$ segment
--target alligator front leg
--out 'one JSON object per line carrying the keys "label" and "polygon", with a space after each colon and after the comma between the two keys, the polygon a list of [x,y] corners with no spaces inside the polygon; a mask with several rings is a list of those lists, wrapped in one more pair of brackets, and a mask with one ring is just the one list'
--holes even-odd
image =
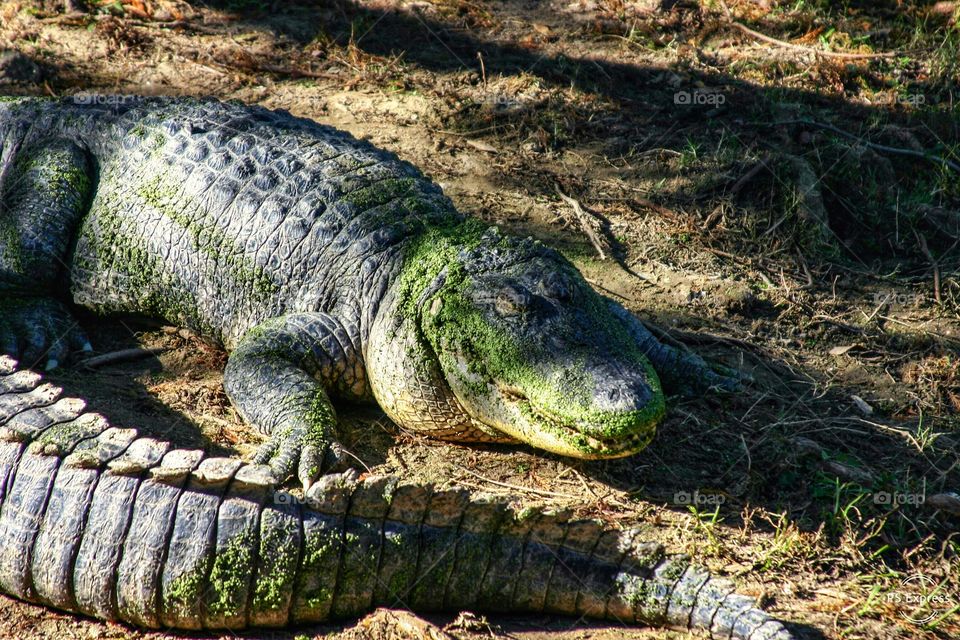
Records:
{"label": "alligator front leg", "polygon": [[258,464],[269,464],[278,480],[283,481],[295,473],[306,489],[324,472],[346,466],[346,453],[334,437],[336,418],[329,395],[354,400],[363,398],[366,383],[360,354],[351,335],[336,318],[321,313],[297,313],[275,318],[249,331],[229,358],[224,377],[224,387],[231,401],[245,421],[270,437],[254,458]]}
{"label": "alligator front leg", "polygon": [[64,305],[52,298],[56,282],[67,266],[67,254],[72,231],[85,212],[90,190],[91,167],[86,153],[70,141],[56,139],[15,151],[0,164],[0,352],[14,356],[33,366],[45,361],[48,369],[67,359],[71,350],[90,349],[89,343]]}
{"label": "alligator front leg", "polygon": [[609,306],[655,369],[666,391],[673,394],[692,395],[712,389],[727,391],[736,391],[741,383],[738,373],[721,365],[708,363],[699,356],[662,343],[629,311],[618,303],[608,299]]}

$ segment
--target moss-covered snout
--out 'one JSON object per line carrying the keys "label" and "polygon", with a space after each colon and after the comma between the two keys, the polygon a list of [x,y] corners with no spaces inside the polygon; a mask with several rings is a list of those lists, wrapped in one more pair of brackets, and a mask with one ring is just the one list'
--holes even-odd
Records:
{"label": "moss-covered snout", "polygon": [[536,363],[533,368],[540,369],[537,377],[544,382],[524,388],[511,383],[499,383],[497,390],[503,402],[514,414],[512,422],[497,427],[505,431],[515,431],[514,436],[535,445],[561,454],[587,458],[620,457],[638,452],[648,444],[664,411],[663,399],[656,376],[645,363],[616,358],[572,359],[560,356],[555,363]]}

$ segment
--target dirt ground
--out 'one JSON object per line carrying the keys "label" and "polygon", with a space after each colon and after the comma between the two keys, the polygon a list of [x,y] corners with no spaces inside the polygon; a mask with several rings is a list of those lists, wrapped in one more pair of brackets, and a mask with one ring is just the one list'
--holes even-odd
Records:
{"label": "dirt ground", "polygon": [[[742,394],[671,400],[668,416],[648,450],[627,460],[584,462],[508,447],[462,447],[429,441],[399,429],[374,408],[342,407],[343,441],[370,469],[512,496],[518,505],[553,504],[623,527],[642,522],[671,549],[687,551],[809,638],[951,638],[960,635],[960,299],[959,10],[955,2],[694,1],[690,0],[466,0],[331,2],[131,0],[58,4],[23,0],[0,2],[0,83],[3,93],[45,95],[126,93],[211,95],[279,108],[348,130],[410,160],[438,182],[462,210],[516,233],[541,238],[569,256],[597,289],[624,302],[661,334],[752,377]],[[220,386],[225,353],[184,331],[139,319],[81,318],[99,353],[137,345],[169,347],[160,357],[83,373],[63,369],[51,378],[122,426],[136,426],[183,444],[249,456],[257,444],[230,407]],[[489,617],[455,625],[456,614],[428,618],[455,637],[547,639],[682,637],[686,634],[546,617]],[[100,623],[0,598],[0,638],[193,638]],[[388,638],[369,621],[285,632],[238,634],[250,638]]]}

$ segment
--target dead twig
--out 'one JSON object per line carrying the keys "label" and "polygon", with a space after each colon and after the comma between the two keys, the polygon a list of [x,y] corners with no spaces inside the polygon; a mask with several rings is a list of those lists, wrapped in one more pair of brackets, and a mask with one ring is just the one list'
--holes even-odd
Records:
{"label": "dead twig", "polygon": [[224,35],[224,30],[206,26],[198,23],[186,20],[157,21],[155,20],[138,20],[128,18],[124,21],[131,25],[152,29],[169,29],[173,30],[180,29],[196,32],[208,35]]}
{"label": "dead twig", "polygon": [[868,140],[830,124],[806,119],[790,120],[778,121],[770,123],[756,123],[765,126],[778,126],[800,124],[825,129],[842,136],[856,141],[876,151],[921,158],[934,163],[940,164],[960,174],[960,165],[944,157],[917,150],[898,147],[893,147],[872,142]]}
{"label": "dead twig", "polygon": [[65,13],[47,17],[39,18],[38,21],[47,24],[65,24],[71,26],[81,26],[87,23],[92,18],[87,12],[79,11],[69,11]]}
{"label": "dead twig", "polygon": [[559,197],[572,208],[579,222],[582,229],[597,252],[601,260],[606,260],[607,256],[600,238],[593,228],[590,220],[597,221],[595,216],[588,214],[579,202],[575,199],[563,193],[558,185],[554,184],[555,190]]}
{"label": "dead twig", "polygon": [[170,347],[156,347],[154,348],[135,348],[120,350],[89,358],[79,362],[78,365],[85,368],[94,368],[109,365],[128,362],[158,355],[170,350]]}
{"label": "dead twig", "polygon": [[937,303],[941,305],[941,287],[940,278],[939,261],[934,259],[924,236],[918,233],[914,229],[914,234],[924,255],[931,264],[933,271],[933,276],[934,298]]}
{"label": "dead twig", "polygon": [[482,481],[490,484],[516,491],[526,492],[548,497],[560,498],[568,500],[581,501],[581,497],[568,494],[536,489],[493,480],[481,475],[466,468],[460,467],[461,470],[468,474],[473,476]]}
{"label": "dead twig", "polygon": [[643,158],[654,155],[667,155],[673,157],[679,157],[683,155],[681,152],[672,149],[664,148],[652,148],[639,153],[637,157]]}
{"label": "dead twig", "polygon": [[726,195],[731,198],[735,196],[748,182],[765,168],[767,168],[767,158],[761,158],[753,166],[734,183],[729,190]]}
{"label": "dead twig", "polygon": [[633,196],[629,198],[628,203],[632,203],[651,210],[667,218],[675,221],[682,222],[683,215],[663,205],[657,203],[645,198],[637,196]]}
{"label": "dead twig", "polygon": [[758,40],[784,48],[820,56],[851,60],[858,59],[871,59],[896,57],[903,54],[896,52],[868,53],[856,53],[834,52],[802,45],[798,45],[771,37],[750,28],[734,19],[726,3],[721,0],[721,5],[724,10],[729,25]]}
{"label": "dead twig", "polygon": [[[304,77],[318,79],[328,79],[330,80],[343,79],[337,75],[325,72],[320,72],[304,69],[283,67],[276,65],[262,63],[260,64],[253,64],[245,69],[250,71],[271,73],[276,75],[285,76],[292,78]],[[238,67],[243,68],[240,64]]]}

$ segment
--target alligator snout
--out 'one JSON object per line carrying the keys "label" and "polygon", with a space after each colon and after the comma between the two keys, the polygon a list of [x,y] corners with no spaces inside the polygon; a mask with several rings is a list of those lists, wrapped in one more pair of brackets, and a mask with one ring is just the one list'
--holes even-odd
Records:
{"label": "alligator snout", "polygon": [[622,413],[642,410],[644,407],[648,406],[653,396],[653,392],[646,378],[634,376],[630,378],[616,378],[600,381],[594,397],[595,408],[603,412]]}
{"label": "alligator snout", "polygon": [[607,360],[594,362],[586,369],[593,372],[587,379],[592,379],[592,392],[581,397],[582,419],[576,421],[576,429],[587,436],[602,439],[630,438],[638,431],[649,430],[651,408],[658,405],[660,384],[652,370],[634,363],[630,364]]}

